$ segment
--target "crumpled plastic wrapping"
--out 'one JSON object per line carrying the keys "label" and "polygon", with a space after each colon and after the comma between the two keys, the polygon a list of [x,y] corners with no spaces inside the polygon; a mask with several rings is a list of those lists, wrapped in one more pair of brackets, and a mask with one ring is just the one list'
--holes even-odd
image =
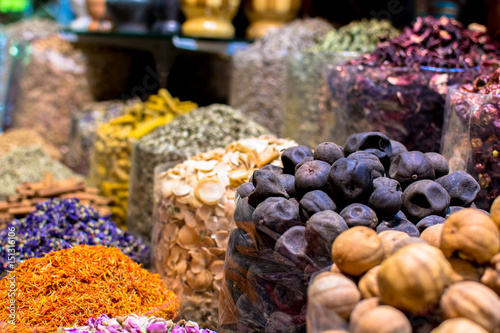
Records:
{"label": "crumpled plastic wrapping", "polygon": [[389,68],[342,65],[335,65],[327,67],[327,78],[332,96],[333,114],[335,115],[332,141],[342,143],[351,135],[359,132],[374,131],[382,132],[394,140],[400,141],[410,150],[430,151],[439,152],[441,140],[441,132],[443,121],[446,92],[448,86],[472,82],[479,73],[480,69],[463,69],[417,68]]}

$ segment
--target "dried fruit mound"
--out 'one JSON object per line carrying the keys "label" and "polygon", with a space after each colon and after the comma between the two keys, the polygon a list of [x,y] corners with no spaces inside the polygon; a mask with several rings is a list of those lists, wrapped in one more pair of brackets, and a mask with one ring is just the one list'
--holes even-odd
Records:
{"label": "dried fruit mound", "polygon": [[51,253],[42,258],[25,260],[14,271],[0,281],[0,321],[8,322],[10,299],[8,295],[10,282],[8,278],[14,276],[16,285],[16,325],[55,327],[63,326],[67,327],[84,325],[88,318],[97,317],[104,313],[112,317],[123,316],[133,313],[155,315],[170,318],[175,317],[179,307],[176,295],[167,288],[158,275],[149,273],[117,249],[100,246],[79,245],[73,248]]}

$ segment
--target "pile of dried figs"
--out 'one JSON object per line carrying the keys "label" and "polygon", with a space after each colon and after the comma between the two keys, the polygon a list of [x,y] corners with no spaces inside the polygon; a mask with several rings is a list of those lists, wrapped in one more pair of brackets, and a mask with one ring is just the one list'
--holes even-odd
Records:
{"label": "pile of dried figs", "polygon": [[[221,296],[220,321],[220,332],[246,331],[279,332],[304,332],[307,304],[307,288],[311,275],[332,264],[332,245],[337,237],[347,231],[362,227],[377,237],[377,233],[396,231],[417,238],[422,231],[431,226],[443,223],[448,214],[471,205],[479,189],[478,183],[468,174],[460,171],[450,174],[447,162],[440,154],[406,150],[404,145],[378,132],[366,132],[350,136],[343,147],[331,142],[321,143],[313,150],[305,146],[297,146],[284,150],[281,157],[283,167],[268,165],[254,172],[249,182],[237,187],[238,198],[233,219],[237,228],[232,230],[229,239]],[[348,253],[356,253],[356,244],[342,248]],[[364,266],[349,273],[358,276],[366,271]],[[385,255],[383,249],[377,249],[377,256]],[[356,262],[363,262],[365,257],[362,253]],[[341,256],[340,261],[349,259]]]}

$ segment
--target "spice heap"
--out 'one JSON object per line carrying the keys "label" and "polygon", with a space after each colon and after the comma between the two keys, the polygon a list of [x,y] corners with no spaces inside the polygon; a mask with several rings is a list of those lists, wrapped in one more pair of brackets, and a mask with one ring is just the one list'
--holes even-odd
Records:
{"label": "spice heap", "polygon": [[471,84],[467,84],[449,91],[448,95],[443,144],[443,153],[449,160],[451,169],[467,171],[474,176],[481,186],[481,190],[475,202],[478,207],[484,209],[489,209],[493,201],[500,193],[500,174],[498,167],[500,159],[500,69],[486,75],[481,75]]}
{"label": "spice heap", "polygon": [[235,110],[228,106],[215,104],[204,108],[200,108],[186,115],[176,119],[166,126],[159,128],[149,135],[139,140],[133,147],[129,202],[128,206],[127,227],[129,231],[135,234],[140,234],[149,239],[151,235],[154,197],[154,168],[161,164],[169,163],[173,166],[198,153],[205,152],[217,148],[221,148],[233,142],[243,138],[257,137],[270,131],[243,116],[240,112]]}
{"label": "spice heap", "polygon": [[85,55],[80,51],[74,48],[70,42],[63,40],[56,35],[53,35],[44,39],[35,40],[31,47],[31,58],[23,73],[16,105],[12,115],[13,119],[13,127],[19,127],[32,129],[38,132],[52,144],[56,146],[63,146],[67,144],[69,136],[71,116],[71,111],[92,100],[91,94],[86,75],[87,68]]}
{"label": "spice heap", "polygon": [[85,180],[69,179],[55,182],[52,174],[46,173],[43,181],[35,183],[26,183],[17,187],[16,194],[7,198],[7,201],[0,201],[0,220],[5,222],[10,221],[15,218],[21,218],[36,210],[36,206],[40,203],[46,201],[50,198],[57,198],[61,199],[78,198],[83,205],[88,205],[97,211],[101,216],[111,215],[110,205],[113,200],[99,195],[99,189],[87,187]]}
{"label": "spice heap", "polygon": [[459,22],[445,17],[440,18],[426,17],[417,19],[413,26],[406,28],[402,34],[380,44],[374,52],[352,61],[348,65],[334,66],[328,76],[328,80],[335,108],[335,126],[332,131],[336,136],[334,141],[342,142],[351,134],[364,131],[379,131],[406,145],[409,149],[438,152],[440,147],[444,112],[445,97],[448,85],[471,83],[486,62],[500,59],[500,47],[491,41],[487,35],[464,28]]}
{"label": "spice heap", "polygon": [[291,138],[302,144],[314,146],[324,141],[328,141],[334,138],[335,134],[330,132],[334,126],[330,102],[331,96],[326,83],[325,72],[326,65],[340,64],[350,59],[359,57],[361,52],[373,51],[380,40],[397,35],[399,32],[387,21],[371,20],[355,21],[337,30],[331,30],[323,39],[318,40],[316,45],[304,52],[294,52],[288,57],[287,74],[286,110],[283,133],[285,137]]}
{"label": "spice heap", "polygon": [[[491,218],[480,210],[466,208],[452,214],[444,221],[429,227],[417,238],[396,231],[377,234],[372,230],[363,226],[353,227],[336,238],[332,247],[332,259],[334,264],[329,271],[316,275],[308,291],[308,331],[323,332],[333,329],[355,333],[376,332],[396,332],[400,333],[423,332],[439,333],[444,332],[500,332],[500,263],[499,210],[491,210]],[[500,209],[498,200],[496,209]]]}
{"label": "spice heap", "polygon": [[105,313],[111,317],[123,316],[133,313],[150,316],[157,315],[166,318],[175,318],[178,307],[176,295],[168,289],[158,275],[149,273],[122,253],[119,249],[96,246],[79,245],[75,247],[48,254],[42,258],[30,259],[22,263],[11,273],[0,281],[0,321],[8,322],[9,306],[10,300],[8,296],[10,276],[14,276],[16,283],[16,324],[20,326],[52,327],[54,332],[60,326],[68,327],[84,325],[89,318]]}
{"label": "spice heap", "polygon": [[132,142],[148,134],[158,127],[169,123],[178,116],[190,112],[198,106],[194,103],[187,101],[181,102],[178,98],[173,98],[167,90],[161,88],[157,95],[151,95],[145,103],[136,103],[131,106],[127,106],[123,116],[118,117],[103,125],[98,129],[96,138],[93,158],[91,168],[90,183],[99,188],[104,196],[113,198],[117,206],[113,208],[113,212],[119,225],[125,224],[129,191],[129,175],[131,164],[131,156]]}
{"label": "spice heap", "polygon": [[[424,237],[425,229],[431,225],[443,223],[448,213],[470,206],[479,190],[479,184],[469,175],[464,172],[449,173],[446,159],[439,154],[408,151],[401,143],[391,140],[381,133],[369,132],[352,135],[342,147],[331,142],[320,143],[314,150],[302,145],[285,149],[281,155],[282,167],[264,167],[253,173],[251,181],[236,188],[239,198],[233,215],[236,228],[232,229],[229,237],[220,302],[224,307],[220,309],[220,330],[226,332],[238,331],[303,332],[308,299],[307,290],[310,278],[334,262],[348,274],[357,277],[366,272],[363,267],[373,259],[379,259],[384,250],[372,248],[371,238],[364,238],[362,234],[354,237],[350,243],[333,243],[347,235],[357,234],[357,228],[363,227],[366,234],[376,237],[386,231],[399,232],[406,237]],[[342,304],[342,297],[325,294],[325,298],[336,304]],[[391,274],[400,281],[412,280],[411,275],[401,280],[399,270]],[[327,332],[321,328],[310,332]],[[411,273],[416,275],[425,268]]]}
{"label": "spice heap", "polygon": [[233,61],[232,81],[230,95],[230,105],[240,110],[244,114],[258,123],[270,129],[273,134],[280,136],[283,128],[284,107],[286,103],[286,57],[288,53],[304,50],[314,45],[314,41],[325,36],[333,27],[322,19],[306,19],[304,20],[296,20],[291,23],[268,34],[245,50],[235,54]]}
{"label": "spice heap", "polygon": [[112,318],[112,319],[105,315],[102,315],[96,319],[92,318],[88,320],[86,326],[75,328],[66,328],[60,333],[108,333],[112,332],[129,333],[136,333],[140,332],[149,333],[215,333],[217,332],[207,329],[200,328],[197,322],[181,320],[175,323],[171,320],[155,317],[139,316],[132,314],[125,317]]}
{"label": "spice heap", "polygon": [[[123,115],[126,104],[122,101],[106,101],[84,105],[81,110],[76,111],[72,115],[72,122],[67,154],[65,156],[65,164],[73,170],[83,175],[88,175],[90,167],[92,149],[94,145],[97,130],[101,125],[110,121],[110,120]],[[132,100],[126,102],[132,104],[137,101]]]}
{"label": "spice heap", "polygon": [[487,60],[497,60],[500,55],[499,45],[490,38],[486,33],[465,28],[460,22],[446,17],[436,18],[430,16],[426,17],[418,17],[415,23],[410,27],[406,27],[400,35],[380,44],[372,54],[366,54],[361,58],[352,62],[352,64],[361,64],[373,67],[383,66],[396,67],[428,66],[442,68],[473,68],[480,65]]}
{"label": "spice heap", "polygon": [[[20,261],[41,257],[48,253],[72,247],[79,244],[94,245],[100,245],[118,248],[133,260],[146,266],[149,262],[149,248],[142,239],[131,235],[123,231],[108,217],[104,217],[88,206],[81,204],[78,199],[52,199],[37,205],[36,210],[23,219],[12,221],[5,230],[0,231],[0,242],[7,245],[9,228],[14,228],[18,240],[15,245],[17,255],[16,260]],[[0,274],[4,271],[7,261],[8,248],[2,247],[0,251]]]}
{"label": "spice heap", "polygon": [[22,146],[12,150],[12,151],[0,158],[0,199],[5,199],[9,196],[16,194],[16,188],[26,182],[30,183],[43,181],[46,173],[49,173],[53,175],[54,180],[62,180],[72,178],[78,178],[73,172],[59,162],[54,160],[44,153],[41,147],[34,146]]}
{"label": "spice heap", "polygon": [[46,19],[34,18],[24,19],[14,23],[2,26],[2,31],[8,34],[9,38],[12,38],[18,40],[31,40],[35,38],[47,37],[55,34],[59,32],[60,26],[57,22],[50,20]]}
{"label": "spice heap", "polygon": [[152,248],[156,249],[153,254],[152,265],[160,275],[170,279],[173,290],[183,287],[183,300],[181,315],[197,321],[205,327],[216,328],[218,321],[218,302],[223,273],[224,260],[234,208],[235,188],[248,180],[255,169],[271,163],[279,164],[280,151],[296,144],[292,141],[266,136],[257,138],[240,140],[222,148],[199,154],[192,158],[159,175],[155,182],[155,223],[152,235]]}
{"label": "spice heap", "polygon": [[47,141],[39,134],[36,131],[28,129],[12,129],[7,131],[0,136],[0,158],[8,153],[17,147],[29,145],[38,146],[43,150],[43,152],[52,158],[57,160],[61,160],[61,153],[53,146],[47,143]]}

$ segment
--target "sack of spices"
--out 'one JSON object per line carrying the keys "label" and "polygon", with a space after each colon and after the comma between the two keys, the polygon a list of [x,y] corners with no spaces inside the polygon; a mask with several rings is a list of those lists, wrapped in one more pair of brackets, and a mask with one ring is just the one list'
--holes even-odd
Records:
{"label": "sack of spices", "polygon": [[243,116],[240,112],[226,105],[214,104],[207,107],[200,108],[186,115],[179,117],[167,125],[157,129],[152,133],[138,140],[133,144],[132,159],[132,165],[130,175],[130,194],[128,203],[127,228],[131,233],[140,234],[150,240],[153,224],[154,188],[154,169],[161,164],[169,163],[172,167],[186,159],[200,153],[223,147],[233,142],[243,138],[257,137],[264,134],[269,134],[268,130]]}
{"label": "sack of spices", "polygon": [[[112,317],[125,316],[134,313],[141,315],[162,317],[168,319],[174,319],[178,313],[179,303],[176,294],[172,292],[157,274],[151,274],[122,253],[119,249],[100,246],[79,245],[74,247],[50,253],[41,258],[29,259],[21,263],[0,281],[0,324],[7,328],[7,332],[54,332],[60,327],[76,327],[84,325],[90,317],[98,318],[102,313]],[[15,296],[16,312],[13,326],[11,324],[9,305],[12,298],[8,296],[10,281],[15,278],[16,290]]]}
{"label": "sack of spices", "polygon": [[181,101],[177,98],[173,98],[167,90],[161,88],[157,95],[150,96],[146,102],[134,104],[126,107],[124,115],[113,119],[99,127],[96,134],[90,172],[90,184],[99,188],[104,196],[112,198],[117,205],[111,209],[118,225],[124,226],[126,221],[129,190],[129,176],[131,165],[131,154],[133,142],[152,132],[158,127],[168,124],[178,116],[188,113],[197,107],[195,103],[188,101]]}
{"label": "sack of spices", "polygon": [[379,131],[404,144],[410,149],[439,152],[447,86],[470,82],[483,70],[483,66],[500,59],[500,47],[484,33],[470,30],[454,19],[426,17],[417,19],[413,25],[404,29],[402,34],[379,44],[376,50],[344,65],[335,65],[329,66],[327,75],[334,109],[335,142],[344,142],[350,134],[366,131]]}
{"label": "sack of spices", "polygon": [[283,120],[286,102],[286,58],[288,54],[297,51],[302,51],[314,45],[316,39],[324,37],[326,33],[332,29],[331,25],[322,19],[306,19],[304,20],[296,20],[291,23],[268,34],[253,44],[247,49],[236,53],[233,58],[232,81],[230,95],[230,105],[240,110],[244,114],[258,123],[270,129],[273,134],[280,136],[283,129]]}
{"label": "sack of spices", "polygon": [[447,95],[446,106],[446,112],[442,150],[442,154],[448,159],[451,171],[465,171],[471,174],[479,182],[481,189],[475,201],[478,208],[489,210],[493,202],[500,193],[500,171],[499,167],[500,157],[500,69],[492,73],[479,76],[474,83],[450,88]]}
{"label": "sack of spices", "polygon": [[[71,128],[68,146],[68,151],[65,156],[65,164],[77,173],[84,175],[88,175],[90,166],[91,154],[94,143],[97,130],[101,125],[110,121],[110,120],[122,115],[125,111],[125,103],[122,101],[106,101],[104,102],[91,103],[83,106],[81,110],[77,110],[72,113]],[[138,101],[130,100],[126,104],[132,104]]]}
{"label": "sack of spices", "polygon": [[380,21],[375,19],[367,20],[354,21],[347,25],[331,31],[314,46],[302,52],[293,52],[287,56],[286,107],[283,135],[293,139],[300,144],[315,146],[319,143],[333,139],[336,133],[330,133],[334,127],[331,106],[331,96],[325,77],[325,69],[327,65],[341,64],[348,60],[359,57],[362,53],[374,51],[378,43],[385,38],[396,36],[399,32],[387,21]]}
{"label": "sack of spices", "polygon": [[71,116],[71,111],[75,108],[80,107],[84,104],[93,100],[86,77],[87,68],[85,55],[80,51],[76,49],[68,42],[61,39],[56,34],[47,38],[33,41],[30,50],[29,62],[24,70],[14,111],[12,115],[13,127],[23,127],[33,129],[38,132],[51,143],[57,146],[64,146],[68,144]]}
{"label": "sack of spices", "polygon": [[181,316],[195,320],[205,327],[216,328],[218,320],[218,301],[227,244],[234,207],[235,189],[249,179],[255,169],[265,166],[272,169],[279,161],[280,152],[285,148],[296,145],[293,141],[267,136],[262,136],[258,138],[244,139],[232,143],[226,147],[199,154],[172,168],[157,175],[155,181],[155,222],[152,235],[152,266],[160,276],[167,278],[171,286],[183,291],[183,299],[181,309]]}

